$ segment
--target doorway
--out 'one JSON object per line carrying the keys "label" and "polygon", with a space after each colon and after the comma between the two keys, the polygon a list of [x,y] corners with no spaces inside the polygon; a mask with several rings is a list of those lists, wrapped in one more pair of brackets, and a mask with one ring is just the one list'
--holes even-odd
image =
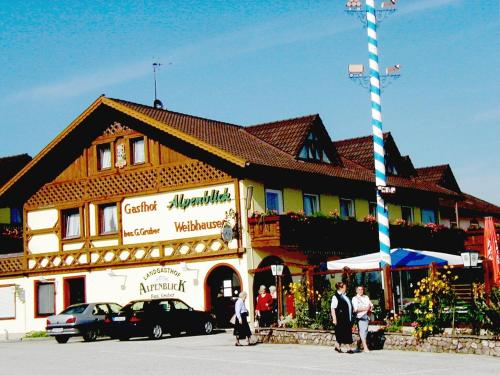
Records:
{"label": "doorway", "polygon": [[74,277],[67,277],[63,279],[64,285],[64,291],[63,289],[64,297],[64,308],[74,304],[86,302],[85,283],[85,276],[78,276]]}
{"label": "doorway", "polygon": [[229,321],[234,313],[234,306],[239,294],[242,290],[241,285],[242,284],[241,279],[237,271],[228,265],[218,265],[211,270],[207,275],[205,283],[205,302],[206,310],[212,312],[216,317],[216,321],[217,327],[222,328],[230,327]]}

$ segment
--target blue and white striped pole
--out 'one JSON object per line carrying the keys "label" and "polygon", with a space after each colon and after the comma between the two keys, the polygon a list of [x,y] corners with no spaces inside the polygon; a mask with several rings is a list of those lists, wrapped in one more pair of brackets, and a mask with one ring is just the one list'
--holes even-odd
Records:
{"label": "blue and white striped pole", "polygon": [[[377,23],[375,5],[374,0],[366,0],[366,15],[368,42],[369,60],[369,68],[372,124],[374,148],[375,174],[376,186],[386,186],[385,156],[382,126],[381,103],[381,93],[377,41]],[[391,265],[389,229],[388,213],[383,199],[377,187],[377,216],[379,232],[379,241],[381,260],[381,266]]]}

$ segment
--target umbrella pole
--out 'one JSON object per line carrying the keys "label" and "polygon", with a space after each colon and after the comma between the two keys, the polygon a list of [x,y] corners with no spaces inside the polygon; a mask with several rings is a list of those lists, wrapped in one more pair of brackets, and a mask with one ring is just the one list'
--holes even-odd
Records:
{"label": "umbrella pole", "polygon": [[392,280],[391,275],[391,267],[389,264],[385,264],[383,268],[384,293],[385,307],[386,311],[391,311],[394,309],[393,296]]}

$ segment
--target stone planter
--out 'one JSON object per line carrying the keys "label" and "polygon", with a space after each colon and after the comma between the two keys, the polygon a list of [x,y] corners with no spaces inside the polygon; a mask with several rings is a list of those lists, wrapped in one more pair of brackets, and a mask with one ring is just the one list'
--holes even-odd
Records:
{"label": "stone planter", "polygon": [[[465,335],[455,336],[439,335],[430,337],[422,342],[417,342],[416,338],[410,334],[400,333],[385,333],[381,331],[376,332],[372,332],[368,339],[372,338],[376,345],[383,349],[427,352],[477,354],[500,357],[500,339],[486,336],[479,336]],[[260,328],[254,333],[260,343],[293,344],[335,346],[335,340],[334,331],[305,329],[279,328]],[[358,334],[353,334],[353,341],[356,343],[359,338]]]}

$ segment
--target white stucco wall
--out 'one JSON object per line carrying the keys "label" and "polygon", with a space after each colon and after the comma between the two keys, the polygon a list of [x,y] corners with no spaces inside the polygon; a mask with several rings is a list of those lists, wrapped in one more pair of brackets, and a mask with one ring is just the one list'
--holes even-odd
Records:
{"label": "white stucco wall", "polygon": [[[56,293],[56,312],[59,313],[64,307],[64,278],[83,275],[85,276],[87,302],[116,302],[123,305],[132,300],[136,299],[160,297],[176,297],[183,300],[194,308],[201,310],[205,310],[205,281],[208,273],[214,266],[227,264],[235,268],[241,277],[243,290],[251,290],[248,277],[246,255],[241,258],[186,263],[184,266],[180,263],[172,265],[129,268],[117,268],[88,272],[61,274],[46,276],[46,278],[55,281]],[[6,331],[10,334],[17,334],[32,331],[39,331],[45,329],[46,318],[35,318],[35,280],[44,280],[41,276],[6,279],[0,279],[0,285],[16,284],[19,292],[16,296],[16,319],[0,320],[0,335],[5,336]],[[164,290],[145,292],[152,285],[168,283],[172,285],[179,285],[180,280],[184,291]],[[178,273],[179,277],[170,273],[170,269]],[[152,271],[156,271],[156,274],[147,275]],[[158,272],[163,270],[168,272]],[[143,287],[141,292],[141,282]]]}

